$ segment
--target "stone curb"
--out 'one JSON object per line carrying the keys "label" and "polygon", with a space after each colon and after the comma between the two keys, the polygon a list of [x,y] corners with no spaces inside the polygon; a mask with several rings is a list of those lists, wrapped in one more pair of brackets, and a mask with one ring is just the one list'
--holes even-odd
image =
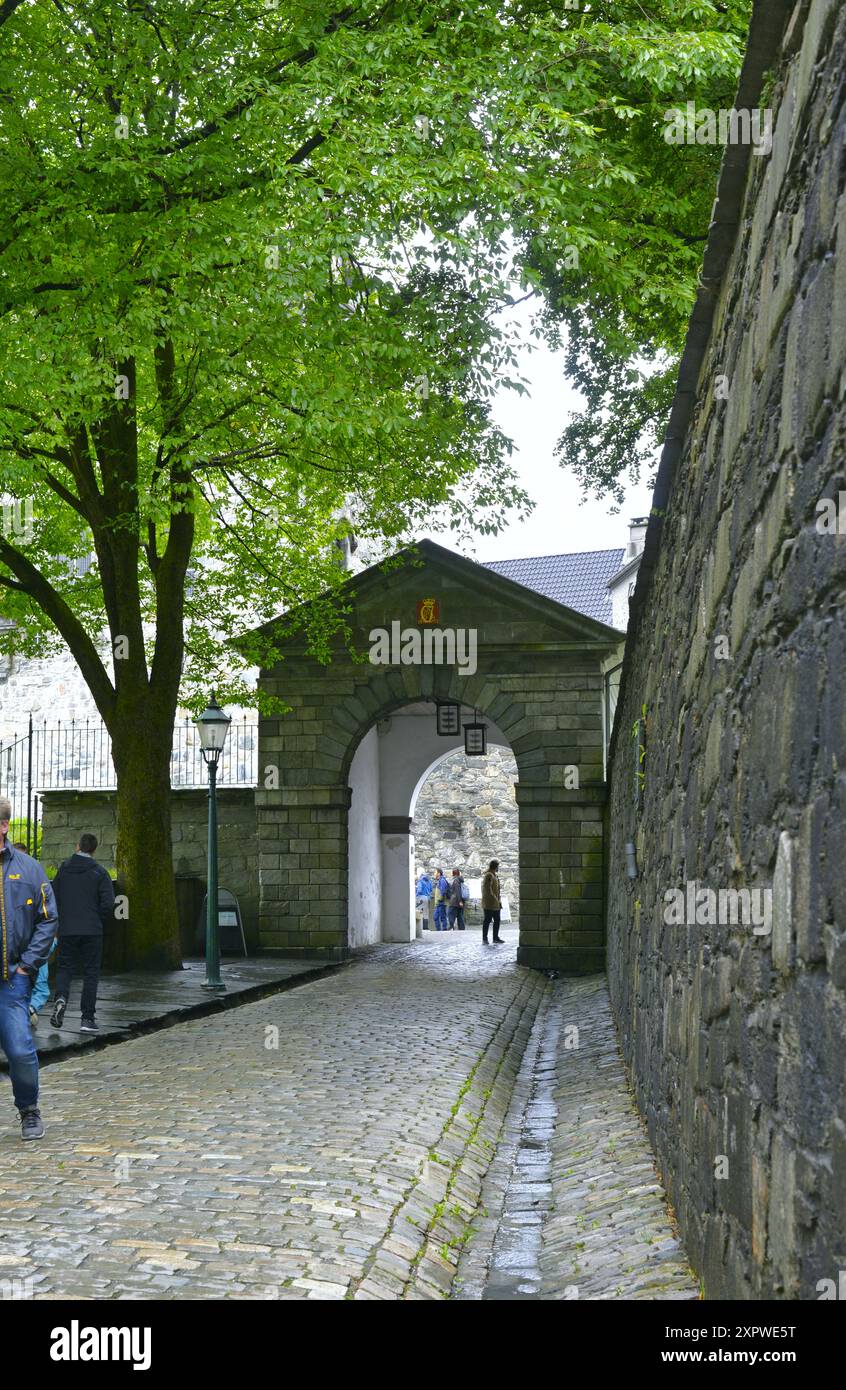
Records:
{"label": "stone curb", "polygon": [[482,1299],[487,1285],[498,1233],[502,1226],[506,1203],[524,1128],[527,1107],[531,1102],[550,1002],[550,991],[546,990],[539,1005],[512,1093],[493,1161],[485,1174],[480,1201],[482,1211],[475,1222],[472,1242],[462,1251],[453,1298],[475,1302]]}
{"label": "stone curb", "polygon": [[[333,975],[358,963],[356,957],[346,961],[317,966],[313,969],[283,980],[263,982],[231,994],[216,995],[200,1003],[172,1009],[163,1014],[136,1021],[123,1027],[106,1030],[96,1035],[58,1046],[38,1058],[40,1069],[82,1053],[90,1054],[127,1041],[176,1026],[186,1021],[207,1017],[264,999]],[[8,1074],[8,1063],[4,1056],[0,1061],[0,1074]]]}

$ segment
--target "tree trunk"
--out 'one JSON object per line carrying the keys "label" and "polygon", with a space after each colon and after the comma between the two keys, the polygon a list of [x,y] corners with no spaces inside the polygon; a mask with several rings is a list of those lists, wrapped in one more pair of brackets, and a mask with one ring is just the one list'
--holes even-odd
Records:
{"label": "tree trunk", "polygon": [[144,719],[132,727],[116,728],[113,734],[113,756],[117,778],[116,818],[117,824],[116,863],[121,890],[127,897],[128,941],[127,964],[129,968],[157,970],[179,969],[182,964],[172,854],[170,766],[171,730],[155,732]]}

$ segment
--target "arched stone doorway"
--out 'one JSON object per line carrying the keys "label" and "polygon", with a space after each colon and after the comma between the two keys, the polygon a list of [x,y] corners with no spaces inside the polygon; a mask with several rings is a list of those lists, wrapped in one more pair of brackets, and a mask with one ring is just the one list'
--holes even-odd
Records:
{"label": "arched stone doorway", "polygon": [[[509,745],[489,739],[484,757],[468,757],[462,747],[441,755],[425,772],[410,805],[416,866],[429,871],[442,864],[448,876],[455,866],[477,889],[491,859],[499,860],[501,886],[511,922],[516,924],[519,914],[518,806],[516,798],[517,764]],[[470,922],[482,916],[471,907],[467,915]]]}
{"label": "arched stone doorway", "polygon": [[[349,785],[351,796],[348,820],[348,945],[351,949],[380,941],[411,941],[415,935],[413,883],[415,878],[414,809],[419,790],[438,761],[464,746],[462,737],[438,735],[433,702],[408,702],[372,724],[358,744],[350,764]],[[488,720],[488,743],[509,747],[506,737]]]}
{"label": "arched stone doorway", "polygon": [[[375,565],[346,584],[347,620],[357,652],[373,650],[376,660],[355,661],[339,640],[327,666],[307,654],[301,622],[294,627],[284,616],[265,628],[285,657],[260,675],[260,685],[292,708],[290,714],[260,720],[260,768],[276,772],[257,793],[261,946],[288,954],[344,958],[357,944],[350,920],[350,776],[356,754],[370,731],[408,707],[427,709],[434,728],[436,701],[461,703],[465,718],[474,708],[513,751],[518,764],[521,906],[518,960],[525,965],[576,972],[600,969],[604,963],[603,908],[603,660],[620,645],[620,633],[432,543],[423,542],[393,560],[389,572]],[[380,835],[406,840],[386,878],[393,883],[408,871],[409,795],[394,830],[388,800],[380,806]],[[437,634],[460,635],[455,651],[444,638],[421,641],[433,612],[427,600],[437,603]],[[389,638],[374,647],[374,631]],[[405,921],[402,907],[392,921]]]}

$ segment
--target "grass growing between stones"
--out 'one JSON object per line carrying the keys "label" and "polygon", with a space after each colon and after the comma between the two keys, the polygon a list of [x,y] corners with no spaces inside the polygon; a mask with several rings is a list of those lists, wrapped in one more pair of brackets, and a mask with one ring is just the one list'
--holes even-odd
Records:
{"label": "grass growing between stones", "polygon": [[[387,1235],[354,1288],[350,1289],[346,1298],[387,1296],[381,1281],[396,1245],[398,1229],[406,1232],[404,1247],[416,1246],[414,1253],[403,1257],[408,1269],[400,1289],[398,1275],[392,1273],[397,1298],[449,1298],[460,1254],[474,1234],[473,1219],[478,1209],[482,1180],[500,1132],[525,1046],[545,984],[538,976],[527,979],[486,1048],[476,1058],[460,1088],[443,1129],[414,1183],[392,1213]],[[452,1148],[459,1150],[451,1160],[443,1155]],[[426,1196],[435,1199],[430,1207],[422,1202]],[[385,1270],[379,1260],[386,1251]],[[414,1237],[406,1229],[413,1227]]]}

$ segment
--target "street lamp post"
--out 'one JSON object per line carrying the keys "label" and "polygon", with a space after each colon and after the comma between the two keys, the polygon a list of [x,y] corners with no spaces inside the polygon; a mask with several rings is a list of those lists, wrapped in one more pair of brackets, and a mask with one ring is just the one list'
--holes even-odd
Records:
{"label": "street lamp post", "polygon": [[220,960],[219,937],[216,782],[218,765],[228,733],[231,721],[212,696],[208,707],[196,721],[203,758],[209,770],[208,815],[208,848],[206,939],[206,977],[201,988],[222,993],[226,987],[220,977]]}

